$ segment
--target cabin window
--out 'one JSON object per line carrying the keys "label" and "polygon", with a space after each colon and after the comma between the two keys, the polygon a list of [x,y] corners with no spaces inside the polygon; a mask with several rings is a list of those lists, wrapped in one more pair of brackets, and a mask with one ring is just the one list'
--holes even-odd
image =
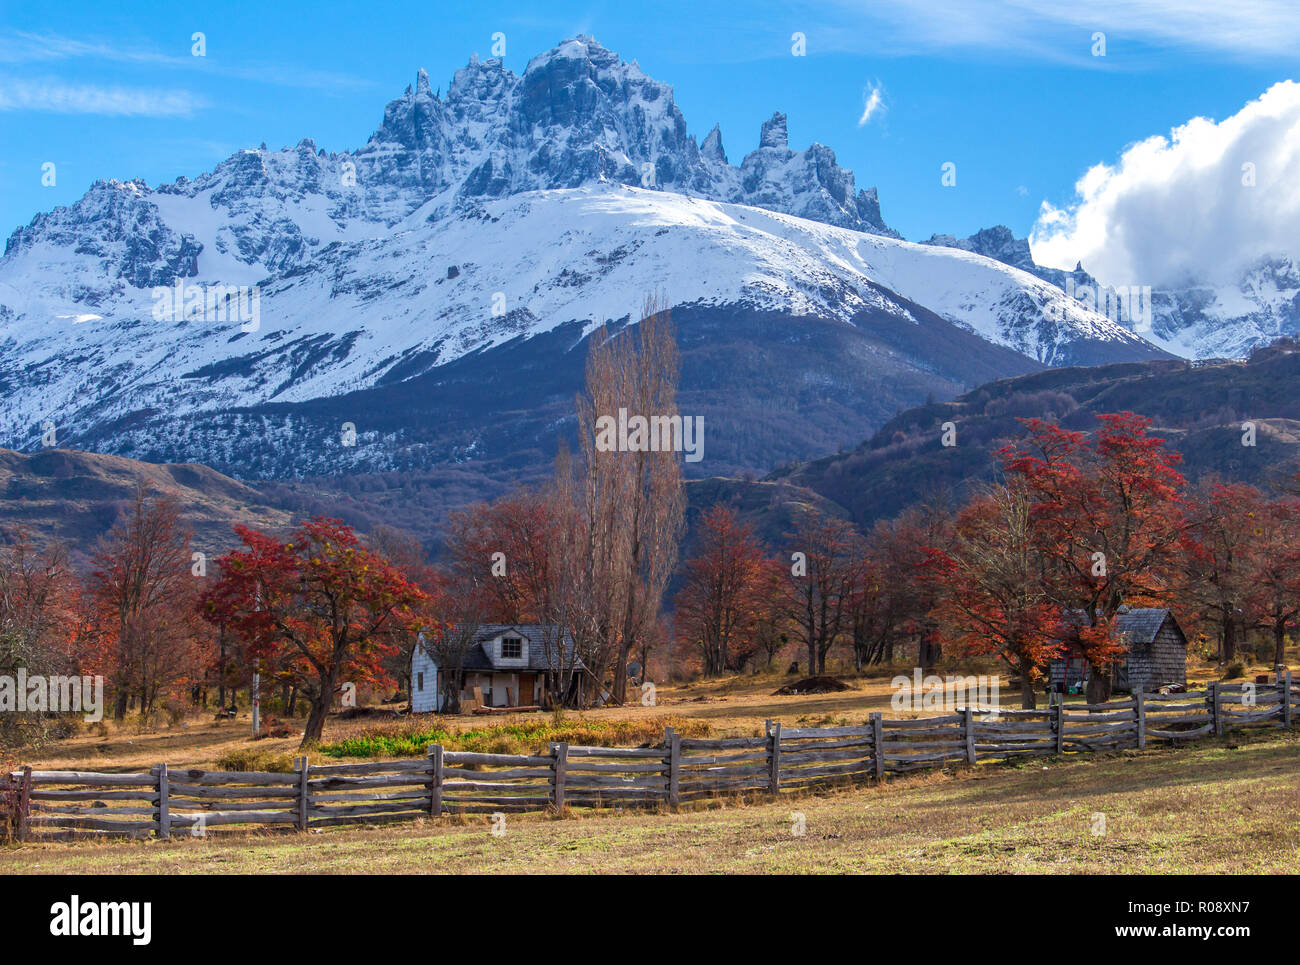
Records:
{"label": "cabin window", "polygon": [[424,688],[424,677],[423,672],[417,672],[417,689],[422,692]]}
{"label": "cabin window", "polygon": [[502,659],[522,659],[522,640],[518,638],[503,638],[502,643]]}

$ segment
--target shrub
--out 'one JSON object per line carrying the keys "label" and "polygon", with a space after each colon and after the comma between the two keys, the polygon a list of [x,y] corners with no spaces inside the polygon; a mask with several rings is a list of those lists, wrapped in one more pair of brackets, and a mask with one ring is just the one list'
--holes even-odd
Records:
{"label": "shrub", "polygon": [[288,772],[294,771],[294,760],[292,755],[260,750],[253,748],[239,748],[226,752],[217,758],[218,770],[231,771]]}
{"label": "shrub", "polygon": [[410,721],[398,726],[378,726],[351,737],[320,745],[319,752],[328,757],[377,757],[410,758],[425,756],[428,744],[439,743],[447,749],[488,753],[546,753],[552,741],[592,746],[648,746],[656,744],[662,739],[664,726],[671,726],[684,737],[707,737],[710,729],[705,721],[670,716],[665,718],[618,721],[566,721],[562,717],[456,731],[441,723],[430,726],[422,721]]}
{"label": "shrub", "polygon": [[1224,681],[1244,676],[1246,668],[1243,662],[1239,661],[1234,661],[1225,668],[1223,677]]}

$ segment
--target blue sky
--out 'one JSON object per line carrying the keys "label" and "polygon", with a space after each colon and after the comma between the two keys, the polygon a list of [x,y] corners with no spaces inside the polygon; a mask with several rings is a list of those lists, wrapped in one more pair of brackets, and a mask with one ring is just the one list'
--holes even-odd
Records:
{"label": "blue sky", "polygon": [[[423,66],[438,88],[474,53],[489,57],[494,31],[506,34],[506,66],[520,73],[531,56],[576,33],[588,33],[673,88],[690,130],[702,139],[716,121],[733,164],[757,144],[760,123],[776,109],[788,113],[791,146],[800,150],[814,140],[831,146],[861,186],[878,185],[885,220],[912,239],[1006,223],[1023,236],[1033,227],[1043,202],[1067,207],[1080,177],[1096,163],[1115,163],[1127,146],[1203,115],[1221,121],[1296,71],[1300,14],[1273,0],[1245,0],[1224,10],[1203,0],[1079,3],[882,0],[809,4],[670,2],[643,4],[557,1],[533,6],[512,3],[220,4],[8,2],[0,19],[0,226],[5,236],[38,212],[75,201],[96,178],[143,178],[152,184],[202,172],[241,147],[291,145],[307,135],[328,151],[356,148],[377,128],[385,102],[400,94]],[[940,167],[949,160],[957,165],[957,186],[941,186]],[[191,56],[192,34],[205,34],[206,57]],[[56,185],[42,186],[42,164],[55,162]],[[806,56],[791,55],[793,33],[806,36]],[[1096,32],[1105,33],[1105,56],[1092,56]],[[878,91],[876,110],[860,124],[871,91]]]}

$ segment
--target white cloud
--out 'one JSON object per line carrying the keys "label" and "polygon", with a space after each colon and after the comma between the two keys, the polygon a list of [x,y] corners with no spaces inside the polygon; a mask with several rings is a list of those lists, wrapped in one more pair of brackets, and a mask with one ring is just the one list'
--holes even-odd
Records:
{"label": "white cloud", "polygon": [[195,57],[190,54],[190,42],[186,33],[180,54],[169,54],[153,49],[86,41],[50,33],[38,34],[18,31],[0,35],[0,63],[34,63],[70,60],[92,60],[149,67],[210,72],[243,80],[314,89],[361,88],[372,86],[370,82],[335,72],[292,64],[221,60],[215,57]]}
{"label": "white cloud", "polygon": [[1300,5],[1291,0],[1137,0],[997,0],[927,0],[922,12],[914,0],[835,0],[832,5],[818,4],[814,9],[828,17],[827,28],[837,34],[836,46],[852,46],[866,25],[895,52],[943,49],[978,49],[1000,53],[1010,50],[1050,58],[1089,59],[1090,36],[1093,31],[1105,32],[1111,42],[1110,57],[1115,58],[1114,38],[1125,38],[1160,46],[1215,51],[1238,56],[1275,55],[1291,57],[1300,42]]}
{"label": "white cloud", "polygon": [[26,110],[70,114],[91,114],[121,116],[188,116],[203,105],[202,101],[185,91],[112,87],[105,87],[93,84],[73,84],[53,80],[34,82],[0,78],[0,111]]}
{"label": "white cloud", "polygon": [[877,85],[871,88],[868,95],[864,90],[864,109],[857,123],[859,127],[865,126],[881,108],[883,103],[881,87]]}
{"label": "white cloud", "polygon": [[1285,80],[1221,122],[1197,117],[1174,129],[1169,137],[1155,136],[1127,147],[1115,165],[1097,164],[1076,183],[1076,201],[1061,210],[1045,202],[1030,238],[1034,259],[1041,264],[1071,269],[1078,260],[1105,284],[1176,285],[1190,278],[1219,283],[1234,280],[1244,266],[1266,255],[1300,254],[1300,84]]}

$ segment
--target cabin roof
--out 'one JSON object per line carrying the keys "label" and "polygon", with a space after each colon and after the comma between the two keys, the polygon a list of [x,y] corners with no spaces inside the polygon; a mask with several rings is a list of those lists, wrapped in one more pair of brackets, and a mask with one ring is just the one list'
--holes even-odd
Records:
{"label": "cabin roof", "polygon": [[[586,669],[580,657],[573,654],[573,639],[566,630],[563,634],[563,642],[558,641],[559,630],[555,625],[533,624],[484,624],[475,632],[474,644],[466,653],[463,666],[464,670],[543,671],[566,668],[572,658],[574,670]],[[484,645],[507,631],[528,640],[527,664],[521,665],[515,661],[493,662]]]}

